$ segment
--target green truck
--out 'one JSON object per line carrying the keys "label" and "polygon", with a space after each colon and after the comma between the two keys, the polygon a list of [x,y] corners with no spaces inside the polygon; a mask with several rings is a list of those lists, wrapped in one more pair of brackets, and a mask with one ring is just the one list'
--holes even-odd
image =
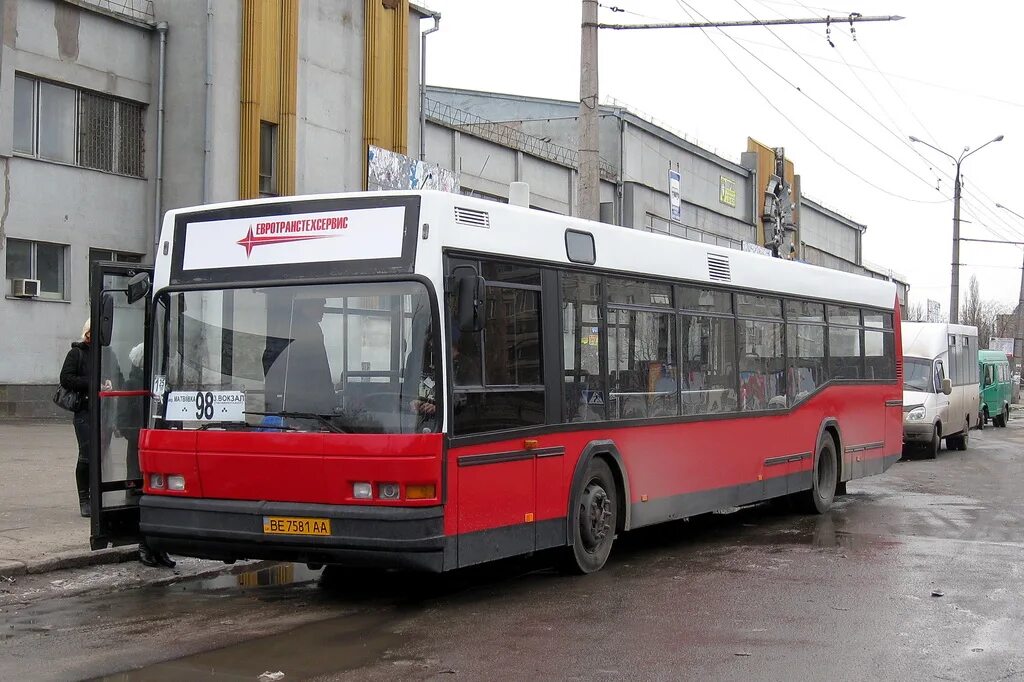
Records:
{"label": "green truck", "polygon": [[987,424],[991,420],[996,427],[1006,427],[1010,414],[1011,392],[1012,388],[1010,367],[1008,359],[1005,353],[995,350],[979,350],[980,403],[979,408],[983,423]]}

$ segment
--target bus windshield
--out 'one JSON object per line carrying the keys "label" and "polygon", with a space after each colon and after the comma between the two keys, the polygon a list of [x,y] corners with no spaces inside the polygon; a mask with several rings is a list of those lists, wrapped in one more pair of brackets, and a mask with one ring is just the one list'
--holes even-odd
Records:
{"label": "bus windshield", "polygon": [[933,364],[931,360],[908,357],[904,357],[904,389],[925,392],[934,392],[934,384],[932,370]]}
{"label": "bus windshield", "polygon": [[365,433],[416,433],[437,431],[440,412],[434,407],[439,380],[430,339],[433,319],[426,287],[415,282],[384,282],[380,283],[282,286],[163,293],[158,299],[155,317],[155,352],[153,356],[153,420],[156,428]]}

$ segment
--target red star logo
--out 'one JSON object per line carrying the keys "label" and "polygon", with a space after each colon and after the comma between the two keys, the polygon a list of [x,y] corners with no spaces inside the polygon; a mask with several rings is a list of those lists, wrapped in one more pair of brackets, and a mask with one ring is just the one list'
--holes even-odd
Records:
{"label": "red star logo", "polygon": [[245,248],[247,258],[249,258],[253,249],[257,246],[311,240],[316,239],[329,238],[335,236],[331,234],[304,235],[282,236],[255,236],[251,226],[246,236],[236,243]]}

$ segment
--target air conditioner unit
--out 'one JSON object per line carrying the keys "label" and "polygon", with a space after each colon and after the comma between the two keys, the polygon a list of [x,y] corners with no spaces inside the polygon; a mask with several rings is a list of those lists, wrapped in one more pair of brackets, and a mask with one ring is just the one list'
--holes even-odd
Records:
{"label": "air conditioner unit", "polygon": [[40,293],[40,280],[32,279],[23,279],[17,278],[11,280],[12,295],[16,297],[26,298],[37,297]]}

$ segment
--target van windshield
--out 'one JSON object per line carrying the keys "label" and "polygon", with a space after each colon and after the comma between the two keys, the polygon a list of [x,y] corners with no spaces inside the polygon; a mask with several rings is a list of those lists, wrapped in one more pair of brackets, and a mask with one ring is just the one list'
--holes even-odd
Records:
{"label": "van windshield", "polygon": [[923,392],[934,392],[934,385],[932,369],[933,364],[931,360],[916,358],[904,357],[904,390],[911,390]]}
{"label": "van windshield", "polygon": [[365,433],[418,433],[438,430],[436,410],[416,410],[420,402],[435,402],[434,388],[439,382],[430,338],[433,318],[426,287],[416,282],[381,282],[377,283],[286,286],[174,292],[159,296],[155,318],[156,335],[153,365],[153,417],[158,428]]}

